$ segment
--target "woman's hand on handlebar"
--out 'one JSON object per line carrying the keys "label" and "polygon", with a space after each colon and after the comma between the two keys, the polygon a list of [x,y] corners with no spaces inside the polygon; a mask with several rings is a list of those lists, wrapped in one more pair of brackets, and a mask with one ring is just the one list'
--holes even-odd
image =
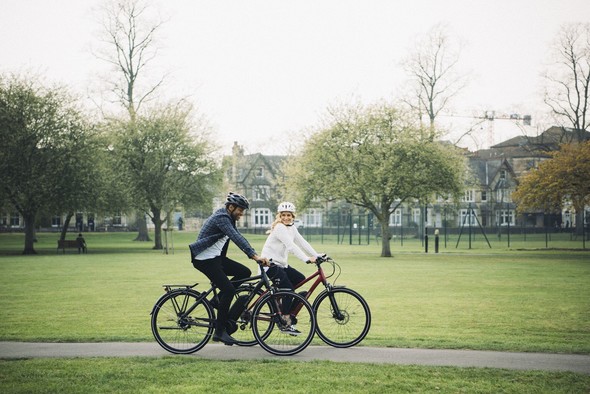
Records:
{"label": "woman's hand on handlebar", "polygon": [[309,264],[313,263],[318,264],[329,260],[331,258],[326,254],[320,254],[322,255],[314,256],[310,257],[308,261],[305,263]]}

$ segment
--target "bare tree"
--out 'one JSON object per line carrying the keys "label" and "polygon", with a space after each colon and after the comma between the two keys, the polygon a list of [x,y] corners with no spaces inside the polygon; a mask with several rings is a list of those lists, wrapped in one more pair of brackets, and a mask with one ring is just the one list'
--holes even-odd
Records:
{"label": "bare tree", "polygon": [[589,114],[590,106],[589,100],[590,88],[590,23],[563,24],[552,47],[554,60],[544,77],[547,82],[544,97],[544,101],[550,108],[558,123],[564,127],[571,127],[577,132],[572,135],[580,141],[584,131],[588,131],[590,124]]}
{"label": "bare tree", "polygon": [[[131,122],[134,122],[143,103],[155,97],[155,93],[164,81],[164,76],[152,84],[147,83],[147,67],[156,58],[158,49],[155,43],[156,34],[163,23],[160,19],[155,19],[150,16],[149,2],[142,0],[116,0],[107,1],[101,9],[101,22],[104,34],[103,42],[104,46],[98,56],[112,66],[113,71],[110,75],[108,83],[110,92],[114,94],[116,100],[128,111]],[[136,241],[150,241],[144,212],[137,212],[138,235]]]}
{"label": "bare tree", "polygon": [[156,58],[158,51],[155,41],[156,34],[163,22],[159,19],[155,20],[149,13],[149,3],[145,0],[108,0],[101,9],[101,23],[104,35],[102,39],[103,45],[97,56],[111,65],[113,72],[109,74],[107,82],[110,91],[116,99],[128,112],[131,120],[134,120],[137,113],[143,103],[155,97],[154,93],[163,84],[164,76],[160,77],[157,81],[150,84],[146,82],[148,65]]}
{"label": "bare tree", "polygon": [[460,74],[457,69],[460,56],[460,46],[455,44],[451,39],[446,27],[442,25],[436,25],[423,37],[416,43],[414,51],[410,53],[403,63],[404,68],[410,77],[412,92],[410,98],[403,101],[422,118],[422,114],[427,114],[429,119],[429,140],[434,139],[435,121],[440,112],[448,106],[449,102],[458,92],[464,88],[467,82],[466,76]]}

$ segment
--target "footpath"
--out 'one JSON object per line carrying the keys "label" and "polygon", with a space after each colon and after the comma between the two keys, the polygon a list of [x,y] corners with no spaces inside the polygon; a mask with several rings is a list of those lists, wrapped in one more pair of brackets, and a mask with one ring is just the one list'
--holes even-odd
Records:
{"label": "footpath", "polygon": [[[210,343],[198,352],[180,357],[193,357],[201,359],[222,360],[287,360],[300,361],[327,360],[337,362],[386,363],[406,365],[446,366],[554,371],[568,371],[590,375],[590,355],[507,352],[460,350],[381,348],[356,346],[352,348],[340,349],[327,346],[310,346],[297,355],[285,357],[274,356],[257,346],[252,347],[228,346]],[[20,342],[0,342],[0,359],[52,358],[107,357],[134,357],[139,356],[160,357],[173,355],[163,349],[156,343],[130,343],[126,342],[92,343],[42,343]]]}

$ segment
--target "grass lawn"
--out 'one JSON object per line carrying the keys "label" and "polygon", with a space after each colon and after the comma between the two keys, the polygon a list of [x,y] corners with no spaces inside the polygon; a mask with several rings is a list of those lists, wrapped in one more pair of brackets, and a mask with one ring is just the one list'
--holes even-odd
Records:
{"label": "grass lawn", "polygon": [[[312,237],[311,241],[319,251],[329,253],[343,269],[335,284],[344,284],[358,291],[367,299],[373,314],[371,331],[360,346],[378,346],[578,353],[590,354],[590,255],[589,251],[540,250],[520,251],[504,247],[442,248],[439,254],[424,254],[418,241],[392,244],[393,258],[379,258],[379,245],[353,245],[323,242]],[[134,233],[85,234],[89,249],[87,256],[70,249],[65,255],[56,253],[57,234],[39,234],[35,256],[22,256],[23,234],[0,234],[0,295],[1,299],[0,340],[19,341],[153,341],[149,324],[149,313],[153,304],[162,292],[161,283],[199,283],[204,289],[209,281],[190,265],[187,244],[195,238],[195,233],[175,232],[173,249],[167,254],[152,249],[150,244],[133,242]],[[327,362],[297,363],[298,374],[293,374],[293,364],[282,359],[275,362],[243,363],[198,360],[182,357],[168,357],[156,360],[141,358],[126,360],[108,359],[3,361],[0,370],[0,392],[55,392],[51,385],[73,381],[78,370],[92,386],[73,385],[66,392],[90,391],[151,392],[171,392],[178,388],[211,389],[211,384],[235,369],[243,384],[229,387],[232,391],[250,392],[283,388],[295,392],[431,392],[590,392],[590,377],[573,374],[473,369],[335,364]],[[255,270],[256,266],[232,246],[230,255]],[[261,250],[264,235],[248,236],[257,250]],[[265,368],[291,371],[258,377],[259,371]],[[308,275],[312,268],[293,259],[293,265]],[[279,382],[265,383],[272,376],[287,376]],[[26,391],[26,381],[44,382]],[[320,382],[317,386],[310,385],[315,375]],[[126,384],[135,380],[142,382],[138,386]],[[129,372],[119,377],[120,368]],[[119,386],[109,386],[110,382],[119,382]]]}

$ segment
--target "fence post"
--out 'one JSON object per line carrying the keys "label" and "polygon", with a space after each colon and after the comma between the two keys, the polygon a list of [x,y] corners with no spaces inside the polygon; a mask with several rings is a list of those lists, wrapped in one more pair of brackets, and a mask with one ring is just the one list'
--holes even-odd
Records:
{"label": "fence post", "polygon": [[435,237],[435,253],[439,253],[439,229],[435,229],[434,233]]}

